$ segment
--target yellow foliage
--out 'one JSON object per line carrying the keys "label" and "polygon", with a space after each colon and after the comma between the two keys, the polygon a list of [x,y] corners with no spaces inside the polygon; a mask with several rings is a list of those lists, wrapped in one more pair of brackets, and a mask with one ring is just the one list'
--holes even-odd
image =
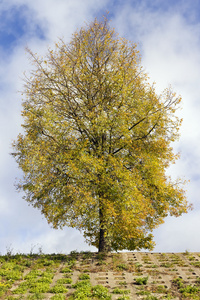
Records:
{"label": "yellow foliage", "polygon": [[149,85],[147,76],[142,69],[136,45],[116,35],[114,30],[110,28],[105,18],[102,22],[96,20],[74,34],[69,44],[65,44],[62,40],[56,44],[55,50],[50,50],[44,59],[38,57],[29,50],[36,68],[26,80],[24,94],[26,98],[23,102],[24,134],[19,136],[14,144],[16,160],[24,173],[24,180],[20,186],[26,193],[25,199],[35,207],[39,208],[54,228],[66,226],[74,227],[83,232],[86,239],[89,243],[98,247],[101,234],[112,249],[126,249],[130,250],[153,247],[151,231],[159,225],[168,214],[179,216],[189,208],[180,182],[174,183],[165,174],[167,167],[177,159],[170,144],[178,138],[178,132],[181,122],[175,115],[181,99],[169,89],[165,90],[162,95],[157,95],[154,86]]}

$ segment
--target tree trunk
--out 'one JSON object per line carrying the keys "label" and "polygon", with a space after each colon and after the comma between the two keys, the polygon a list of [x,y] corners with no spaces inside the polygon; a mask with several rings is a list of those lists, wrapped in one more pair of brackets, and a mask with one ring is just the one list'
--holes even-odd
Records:
{"label": "tree trunk", "polygon": [[99,247],[98,252],[102,252],[106,253],[111,251],[111,249],[107,233],[106,229],[104,227],[103,216],[103,212],[101,207],[99,210],[100,227],[99,245]]}

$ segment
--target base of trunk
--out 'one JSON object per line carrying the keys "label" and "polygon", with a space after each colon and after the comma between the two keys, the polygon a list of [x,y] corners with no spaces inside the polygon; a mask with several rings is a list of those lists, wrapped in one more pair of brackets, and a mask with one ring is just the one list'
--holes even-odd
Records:
{"label": "base of trunk", "polygon": [[111,247],[109,241],[106,236],[105,234],[105,230],[104,229],[100,229],[99,247],[98,252],[102,252],[106,253],[111,251]]}

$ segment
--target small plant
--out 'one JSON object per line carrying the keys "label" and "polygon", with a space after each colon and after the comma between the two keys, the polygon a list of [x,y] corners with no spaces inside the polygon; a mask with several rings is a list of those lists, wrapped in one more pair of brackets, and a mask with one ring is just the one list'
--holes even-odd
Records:
{"label": "small plant", "polygon": [[62,278],[58,279],[56,283],[59,284],[71,284],[72,283],[72,279],[70,278]]}
{"label": "small plant", "polygon": [[34,279],[41,275],[43,273],[37,270],[32,269],[24,278],[26,280]]}
{"label": "small plant", "polygon": [[52,295],[51,299],[56,300],[65,300],[66,298],[66,296],[62,294],[57,294],[53,296]]}
{"label": "small plant", "polygon": [[166,268],[174,267],[173,266],[173,264],[168,262],[164,262],[166,263],[163,263],[159,266]]}
{"label": "small plant", "polygon": [[172,281],[176,286],[177,284],[177,286],[179,289],[183,287],[184,286],[183,279],[179,277],[177,278],[176,278]]}
{"label": "small plant", "polygon": [[40,293],[36,293],[32,295],[28,295],[26,299],[31,300],[40,300],[45,299],[45,296],[42,294]]}
{"label": "small plant", "polygon": [[32,284],[30,288],[30,293],[45,293],[49,291],[49,283],[40,282],[36,282]]}
{"label": "small plant", "polygon": [[36,281],[39,283],[51,283],[52,281],[52,279],[48,277],[41,277]]}
{"label": "small plant", "polygon": [[188,259],[191,261],[195,260],[195,257],[191,256],[190,255]]}
{"label": "small plant", "polygon": [[196,280],[196,284],[198,284],[199,286],[200,282],[200,278],[199,276]]}
{"label": "small plant", "polygon": [[98,253],[96,256],[96,259],[100,260],[104,260],[106,258],[106,254],[104,253],[100,253],[102,252]]}
{"label": "small plant", "polygon": [[24,281],[26,282],[22,282],[16,289],[11,292],[14,294],[25,294],[28,290],[30,286],[28,282]]}
{"label": "small plant", "polygon": [[155,264],[154,264],[150,267],[153,268],[157,268],[159,267]]}
{"label": "small plant", "polygon": [[77,288],[84,287],[88,286],[91,287],[91,284],[89,280],[83,280],[81,281],[76,282],[78,283],[71,285],[73,286],[71,287],[76,289]]}
{"label": "small plant", "polygon": [[64,278],[71,278],[71,275],[73,274],[69,273],[64,273]]}
{"label": "small plant", "polygon": [[138,295],[149,295],[152,294],[148,291],[145,290],[141,290],[135,293]]}
{"label": "small plant", "polygon": [[82,274],[79,276],[79,280],[85,280],[90,279],[90,278],[89,274],[84,274],[86,273]]}
{"label": "small plant", "polygon": [[185,287],[178,290],[182,293],[182,295],[185,297],[190,297],[191,295],[195,295],[199,292],[199,288],[195,286],[189,285],[188,285]]}
{"label": "small plant", "polygon": [[158,298],[152,295],[148,295],[145,299],[146,300],[158,300]]}
{"label": "small plant", "polygon": [[31,261],[27,260],[26,262],[25,260],[24,266],[28,267],[29,269],[31,267],[32,263]]}
{"label": "small plant", "polygon": [[74,250],[70,252],[71,259],[72,258],[76,260],[78,258],[79,254],[77,250]]}
{"label": "small plant", "polygon": [[76,260],[72,258],[68,261],[68,265],[70,269],[74,267],[76,263]]}
{"label": "small plant", "polygon": [[87,269],[83,270],[83,273],[87,273],[91,272]]}
{"label": "small plant", "polygon": [[13,247],[12,249],[10,244],[9,246],[6,247],[6,256],[10,257],[14,255],[13,252]]}
{"label": "small plant", "polygon": [[174,299],[174,295],[173,297],[170,293],[168,293],[161,298],[164,299],[170,300]]}
{"label": "small plant", "polygon": [[141,270],[142,264],[138,263],[136,263],[135,266],[135,268],[137,272],[141,272]]}
{"label": "small plant", "polygon": [[135,278],[135,281],[137,285],[146,285],[148,280],[148,276],[146,277],[141,277]]}
{"label": "small plant", "polygon": [[61,273],[71,273],[72,271],[70,268],[66,267],[64,267],[61,271]]}
{"label": "small plant", "polygon": [[32,243],[30,251],[30,256],[34,256],[36,254],[34,250],[35,249],[37,245],[33,245]]}
{"label": "small plant", "polygon": [[97,264],[97,265],[101,266],[102,265],[106,265],[107,263],[103,260],[100,259]]}
{"label": "small plant", "polygon": [[83,259],[88,259],[92,258],[93,254],[92,252],[88,251],[84,252],[80,252],[83,254]]}
{"label": "small plant", "polygon": [[83,281],[85,280],[78,282],[72,286],[72,287],[76,289],[76,290],[73,295],[70,299],[79,300],[87,300],[92,297],[92,293],[91,291],[92,287],[90,281],[87,280]]}
{"label": "small plant", "polygon": [[5,299],[7,300],[21,300],[25,298],[21,295],[17,296],[19,297],[9,296]]}
{"label": "small plant", "polygon": [[192,265],[195,267],[200,268],[200,261],[196,262],[191,262],[191,266]]}
{"label": "small plant", "polygon": [[68,291],[68,290],[64,285],[60,284],[57,284],[51,288],[50,291],[52,293],[58,294],[63,293],[67,293]]}
{"label": "small plant", "polygon": [[120,296],[119,298],[116,299],[119,300],[130,300],[130,297],[126,295],[122,295],[124,296]]}
{"label": "small plant", "polygon": [[122,282],[117,283],[122,286],[127,285],[127,282],[125,281],[120,281]]}
{"label": "small plant", "polygon": [[123,264],[118,264],[116,268],[118,269],[116,270],[123,270],[121,271],[126,270],[128,269],[128,266],[127,265],[122,263]]}
{"label": "small plant", "polygon": [[109,293],[108,289],[105,287],[101,285],[97,285],[93,287],[92,290],[92,296],[98,299],[102,299],[109,300],[111,299],[111,295]]}
{"label": "small plant", "polygon": [[21,296],[17,297],[11,296],[7,296],[7,298],[5,299],[10,300],[15,300],[20,299],[18,300],[23,299]]}
{"label": "small plant", "polygon": [[116,288],[111,292],[114,294],[126,294],[130,293],[130,290],[121,289],[117,288]]}
{"label": "small plant", "polygon": [[167,292],[167,288],[164,286],[162,285],[160,285],[156,287],[154,292],[157,293],[163,293],[163,294]]}
{"label": "small plant", "polygon": [[11,284],[4,282],[0,282],[0,298],[11,286]]}

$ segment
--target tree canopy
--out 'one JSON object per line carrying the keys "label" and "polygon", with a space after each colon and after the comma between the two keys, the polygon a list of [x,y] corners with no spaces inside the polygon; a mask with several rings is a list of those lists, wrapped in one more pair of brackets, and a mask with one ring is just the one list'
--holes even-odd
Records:
{"label": "tree canopy", "polygon": [[23,105],[24,133],[19,135],[13,146],[15,150],[14,155],[25,176],[18,186],[25,191],[25,199],[35,207],[39,208],[48,221],[55,229],[65,226],[74,227],[81,231],[89,244],[96,246],[101,251],[118,250],[152,249],[154,244],[152,230],[162,223],[167,215],[179,216],[188,211],[189,207],[180,180],[174,181],[166,174],[166,169],[178,158],[170,144],[177,139],[181,121],[175,114],[181,100],[170,88],[157,96],[154,85],[148,84],[148,78],[141,66],[139,52],[134,44],[118,36],[105,19],[100,21],[96,20],[74,33],[69,44],[61,40],[55,46],[55,50],[49,49],[45,58],[39,57],[28,49],[35,67],[25,81]]}

